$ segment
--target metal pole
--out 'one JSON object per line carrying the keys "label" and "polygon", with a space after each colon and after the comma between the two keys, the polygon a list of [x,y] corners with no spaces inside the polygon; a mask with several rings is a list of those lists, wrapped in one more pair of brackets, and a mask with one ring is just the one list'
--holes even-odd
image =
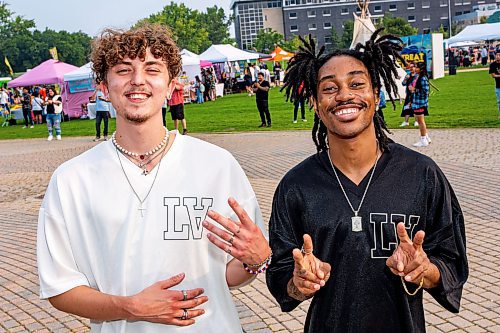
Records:
{"label": "metal pole", "polygon": [[453,36],[452,31],[452,24],[451,7],[451,0],[448,0],[448,4],[449,18],[448,16],[449,24],[449,38],[451,38]]}

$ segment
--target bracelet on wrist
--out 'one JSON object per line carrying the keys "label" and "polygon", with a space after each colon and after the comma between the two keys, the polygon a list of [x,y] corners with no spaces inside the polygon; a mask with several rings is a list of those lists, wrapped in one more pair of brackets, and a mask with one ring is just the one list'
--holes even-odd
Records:
{"label": "bracelet on wrist", "polygon": [[272,256],[273,255],[272,251],[271,251],[269,256],[260,263],[254,264],[246,264],[248,267],[257,269],[264,265]]}
{"label": "bracelet on wrist", "polygon": [[415,296],[420,289],[422,288],[424,280],[424,278],[422,278],[418,286],[415,290],[414,292],[409,292],[409,290],[408,290],[405,282],[402,276],[401,278],[400,276],[402,284],[406,293],[410,296]]}
{"label": "bracelet on wrist", "polygon": [[246,271],[250,274],[255,275],[265,272],[269,266],[271,262],[272,258],[272,251],[268,258],[263,262],[256,267],[254,267],[258,264],[253,264],[252,266],[245,263],[243,263],[243,266],[245,270]]}

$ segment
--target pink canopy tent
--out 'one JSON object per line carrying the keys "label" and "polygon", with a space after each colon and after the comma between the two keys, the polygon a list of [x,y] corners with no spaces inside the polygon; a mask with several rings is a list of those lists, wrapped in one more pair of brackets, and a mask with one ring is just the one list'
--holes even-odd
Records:
{"label": "pink canopy tent", "polygon": [[63,78],[64,74],[65,74],[78,68],[78,67],[59,61],[51,59],[40,64],[21,76],[9,82],[8,83],[8,87],[20,87],[37,85],[46,84],[61,84],[64,82]]}
{"label": "pink canopy tent", "polygon": [[211,67],[212,66],[212,62],[204,60],[200,60],[200,67],[203,68]]}
{"label": "pink canopy tent", "polygon": [[63,110],[66,114],[69,106],[64,81],[64,74],[78,69],[78,67],[59,61],[49,59],[12,81],[8,82],[7,87],[20,87],[47,84],[58,84],[61,88],[61,94],[63,97]]}

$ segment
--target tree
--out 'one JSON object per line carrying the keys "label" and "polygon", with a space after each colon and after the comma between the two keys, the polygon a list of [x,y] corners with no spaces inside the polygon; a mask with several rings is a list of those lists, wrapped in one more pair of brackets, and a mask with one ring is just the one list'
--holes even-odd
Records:
{"label": "tree", "polygon": [[294,35],[293,37],[283,42],[281,47],[285,50],[289,52],[296,52],[298,49],[302,44],[298,35]]}
{"label": "tree", "polygon": [[209,34],[202,24],[202,19],[200,14],[197,10],[193,10],[187,7],[182,3],[179,5],[171,1],[170,5],[165,6],[161,12],[151,15],[147,18],[139,21],[135,26],[139,26],[147,22],[162,24],[167,26],[171,29],[172,36],[180,48],[186,48],[195,53],[199,53],[208,48],[211,44],[209,38]]}
{"label": "tree", "polygon": [[270,53],[274,50],[277,45],[284,45],[284,36],[281,34],[269,28],[266,29],[262,29],[258,31],[256,39],[253,44],[254,49],[259,52],[264,53]]}
{"label": "tree", "polygon": [[337,33],[336,29],[333,26],[331,29],[331,48],[334,49],[339,48],[343,45],[341,45],[341,40]]}
{"label": "tree", "polygon": [[15,72],[23,72],[38,65],[42,62],[51,58],[49,51],[50,47],[57,47],[60,60],[78,66],[85,64],[88,60],[91,38],[83,32],[71,33],[64,31],[57,32],[53,30],[47,29],[42,32],[34,29],[35,25],[34,21],[17,16],[11,11],[10,11],[5,3],[0,3],[0,71],[2,75],[10,75],[8,70],[3,60],[6,56]]}
{"label": "tree", "polygon": [[223,8],[217,7],[216,5],[212,7],[208,7],[206,13],[201,13],[201,19],[203,27],[207,30],[208,34],[208,38],[212,44],[225,44],[230,38],[229,28],[233,21],[233,16],[227,17]]}
{"label": "tree", "polygon": [[417,34],[418,29],[413,27],[406,21],[402,18],[398,17],[395,17],[391,14],[386,12],[382,20],[377,24],[377,28],[384,27],[384,33],[389,34],[395,35],[399,37],[404,36],[409,36]]}
{"label": "tree", "polygon": [[188,49],[193,52],[199,53],[205,50],[212,44],[223,44],[228,43],[233,44],[233,40],[230,38],[229,29],[233,19],[232,17],[227,17],[223,9],[216,6],[208,7],[206,13],[191,9],[182,3],[179,4],[172,2],[166,6],[158,13],[150,15],[149,18],[141,20],[135,25],[138,26],[147,22],[163,24],[169,27],[173,37],[179,47]]}
{"label": "tree", "polygon": [[354,21],[350,20],[348,20],[344,22],[343,27],[343,32],[342,36],[340,40],[340,44],[341,48],[349,48],[352,42],[353,37],[354,25]]}

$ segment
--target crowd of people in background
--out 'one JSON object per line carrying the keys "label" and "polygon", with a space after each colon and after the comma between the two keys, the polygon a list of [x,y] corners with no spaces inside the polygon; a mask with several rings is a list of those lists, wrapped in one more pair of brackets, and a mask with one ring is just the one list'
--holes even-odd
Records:
{"label": "crowd of people in background", "polygon": [[477,47],[472,46],[459,48],[452,48],[448,49],[448,61],[449,65],[453,66],[464,67],[468,67],[478,65],[486,66],[487,64],[495,61],[495,54],[500,52],[500,43],[496,45],[492,44],[484,45]]}

